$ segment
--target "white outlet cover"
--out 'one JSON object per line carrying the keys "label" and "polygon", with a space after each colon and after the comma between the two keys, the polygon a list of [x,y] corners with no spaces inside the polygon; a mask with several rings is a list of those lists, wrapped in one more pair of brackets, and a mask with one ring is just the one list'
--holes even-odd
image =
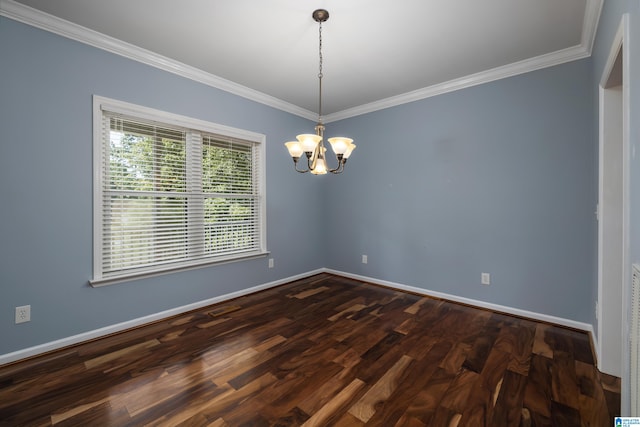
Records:
{"label": "white outlet cover", "polygon": [[490,285],[491,280],[490,278],[490,274],[488,273],[481,273],[481,284],[486,285]]}
{"label": "white outlet cover", "polygon": [[17,324],[27,322],[31,321],[30,320],[30,305],[26,305],[26,306],[15,307],[15,323]]}

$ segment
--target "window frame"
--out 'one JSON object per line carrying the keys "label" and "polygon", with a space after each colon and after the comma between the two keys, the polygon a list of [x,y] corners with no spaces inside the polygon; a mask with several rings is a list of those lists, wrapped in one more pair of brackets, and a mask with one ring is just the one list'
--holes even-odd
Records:
{"label": "window frame", "polygon": [[[97,287],[125,281],[149,277],[213,265],[262,257],[268,255],[266,248],[266,210],[265,135],[151,108],[94,95],[93,100],[93,274],[89,282],[91,286]],[[258,208],[258,215],[256,224],[259,229],[256,235],[259,241],[254,249],[244,252],[210,256],[139,268],[132,268],[116,273],[103,271],[103,209],[104,203],[103,194],[103,170],[102,165],[104,161],[103,138],[103,123],[106,114],[115,114],[124,116],[130,119],[155,122],[159,126],[177,126],[194,132],[218,136],[222,139],[226,138],[239,139],[252,143],[256,152],[252,159],[257,162],[254,179],[255,185],[255,198]],[[188,137],[186,145],[191,144]]]}

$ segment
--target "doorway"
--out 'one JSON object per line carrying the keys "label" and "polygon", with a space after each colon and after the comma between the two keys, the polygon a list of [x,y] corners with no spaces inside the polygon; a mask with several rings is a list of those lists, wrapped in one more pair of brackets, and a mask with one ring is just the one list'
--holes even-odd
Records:
{"label": "doorway", "polygon": [[[628,32],[628,16],[625,15],[612,45],[599,88],[599,187],[598,220],[598,303],[596,311],[598,319],[598,368],[603,372],[622,378],[624,391],[629,369],[629,357],[626,344],[628,305],[627,298],[630,267],[628,260],[628,146],[628,117],[629,103],[626,66],[625,42]],[[622,404],[624,413],[624,397]]]}

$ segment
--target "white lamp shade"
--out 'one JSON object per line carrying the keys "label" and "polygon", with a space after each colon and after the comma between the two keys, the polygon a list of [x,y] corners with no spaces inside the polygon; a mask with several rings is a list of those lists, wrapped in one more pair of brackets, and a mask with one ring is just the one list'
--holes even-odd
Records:
{"label": "white lamp shade", "polygon": [[312,165],[311,173],[315,175],[319,175],[326,174],[328,170],[325,158],[326,147],[322,147],[319,151],[318,156],[313,162]]}
{"label": "white lamp shade", "polygon": [[291,141],[284,144],[288,150],[290,155],[295,158],[300,158],[304,151],[302,148],[301,144],[297,141]]}
{"label": "white lamp shade", "polygon": [[304,152],[313,152],[318,144],[322,139],[321,135],[311,134],[302,134],[296,136]]}
{"label": "white lamp shade", "polygon": [[333,138],[329,138],[328,140],[333,150],[336,155],[345,154],[350,144],[352,144],[353,140],[349,138],[339,137],[335,137]]}
{"label": "white lamp shade", "polygon": [[356,147],[356,145],[351,143],[347,148],[343,156],[344,159],[350,158],[349,157],[353,151]]}
{"label": "white lamp shade", "polygon": [[312,168],[311,173],[315,175],[319,175],[326,174],[327,172],[327,168],[325,160],[323,157],[320,157],[315,161],[313,169]]}

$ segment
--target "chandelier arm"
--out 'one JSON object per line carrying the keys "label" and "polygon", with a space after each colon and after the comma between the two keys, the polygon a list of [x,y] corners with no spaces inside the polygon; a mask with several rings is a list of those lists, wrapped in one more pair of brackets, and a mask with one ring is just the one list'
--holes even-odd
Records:
{"label": "chandelier arm", "polygon": [[329,173],[330,172],[334,174],[339,174],[343,172],[344,168],[344,161],[340,159],[339,159],[338,163],[338,167],[334,169],[329,169]]}
{"label": "chandelier arm", "polygon": [[299,163],[295,162],[294,166],[295,170],[299,173],[306,173],[310,171],[309,169],[303,170],[298,169],[297,164]]}
{"label": "chandelier arm", "polygon": [[301,157],[292,157],[292,159],[294,163],[294,168],[297,172],[302,173],[310,172],[309,171],[309,169],[305,170],[302,170],[298,169],[298,162],[300,158]]}

